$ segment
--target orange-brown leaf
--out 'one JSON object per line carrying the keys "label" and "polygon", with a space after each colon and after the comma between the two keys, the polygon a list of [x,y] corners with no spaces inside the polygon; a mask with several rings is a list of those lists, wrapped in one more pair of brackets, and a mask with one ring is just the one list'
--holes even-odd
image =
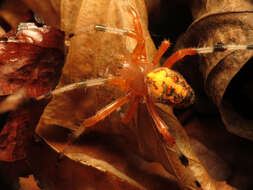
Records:
{"label": "orange-brown leaf", "polygon": [[[49,26],[38,27],[30,23],[19,25],[19,28],[15,36],[13,31],[0,38],[5,40],[0,42],[1,51],[0,54],[0,95],[3,96],[12,94],[20,88],[23,88],[28,93],[29,97],[34,97],[46,93],[55,86],[64,60],[62,49],[63,39],[63,33]],[[26,155],[25,149],[29,140],[31,140],[35,126],[43,109],[43,102],[40,106],[34,107],[30,104],[26,105],[26,108],[21,108],[16,111],[9,114],[7,121],[3,127],[0,136],[0,144],[1,148],[0,153],[0,160],[5,161],[13,161],[23,159]],[[15,102],[10,102],[7,104],[0,104],[2,106],[7,106],[6,111],[9,109],[13,109],[16,107],[7,107]],[[16,102],[18,107],[19,102]]]}
{"label": "orange-brown leaf", "polygon": [[[92,25],[97,24],[120,28],[132,29],[132,19],[127,10],[125,1],[116,1],[112,0],[102,1],[91,1],[80,2],[77,11],[79,12],[74,14],[68,10],[64,19],[74,19],[66,21],[65,30],[68,33],[73,33],[78,34],[71,38],[69,52],[58,87],[63,86],[72,82],[84,80],[88,78],[106,77],[109,73],[114,75],[119,63],[118,55],[129,56],[136,44],[135,40],[126,37],[113,34],[95,32],[86,30]],[[110,144],[119,144],[122,149],[129,150],[129,155],[134,151],[147,160],[160,162],[166,170],[174,175],[182,189],[197,189],[200,182],[202,189],[208,190],[215,190],[215,184],[191,149],[188,138],[182,127],[173,114],[171,108],[168,108],[169,112],[159,112],[167,124],[171,133],[177,142],[177,146],[173,147],[163,141],[146,110],[143,107],[136,120],[127,126],[123,125],[120,120],[120,114],[116,112],[90,129],[87,129],[84,139],[89,137],[89,132],[95,131],[99,134],[110,135],[109,139]],[[54,97],[45,110],[36,131],[48,144],[58,152],[62,152],[71,159],[79,162],[86,167],[91,159],[87,162],[87,157],[93,150],[92,142],[87,141],[68,146],[66,151],[66,142],[57,136],[64,132],[58,127],[62,127],[71,130],[79,127],[84,119],[92,115],[99,109],[109,103],[114,99],[120,96],[119,90],[109,86],[81,90],[77,90]],[[154,46],[148,34],[146,15],[143,2],[133,0],[129,2],[136,7],[140,14],[145,36],[147,54],[150,61],[154,54]],[[189,166],[185,167],[179,159],[180,151],[189,159]],[[91,157],[99,157],[99,152],[94,152]],[[111,155],[105,154],[101,159],[111,158]],[[99,168],[106,168],[106,164],[102,164]],[[108,171],[111,176],[114,174],[112,170]],[[98,146],[102,142],[94,143]],[[92,169],[97,169],[93,164]],[[122,111],[127,110],[125,106]],[[83,30],[86,31],[79,35]],[[112,153],[118,154],[118,151]],[[109,163],[115,164],[113,161]]]}

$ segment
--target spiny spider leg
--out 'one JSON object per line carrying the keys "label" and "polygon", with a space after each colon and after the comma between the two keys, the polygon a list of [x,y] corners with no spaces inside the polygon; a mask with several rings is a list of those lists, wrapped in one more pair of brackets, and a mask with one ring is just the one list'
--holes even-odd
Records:
{"label": "spiny spider leg", "polygon": [[68,91],[70,91],[81,88],[96,86],[104,84],[110,80],[109,78],[99,78],[95,79],[92,79],[75,83],[70,84],[54,90],[49,92],[48,93],[37,97],[36,99],[39,100],[49,97],[53,96],[54,95],[58,95],[64,93]]}
{"label": "spiny spider leg", "polygon": [[[127,36],[137,40],[137,44],[134,50],[133,51],[132,56],[131,56],[133,61],[135,61],[141,55],[146,58],[145,44],[145,40],[134,32],[130,30],[124,29],[115,28],[101,25],[92,25],[74,34],[70,34],[69,37],[71,38],[78,35],[84,34],[90,31],[101,32],[105,32],[114,34],[119,35]],[[134,24],[135,26],[135,23]]]}
{"label": "spiny spider leg", "polygon": [[221,43],[211,47],[193,48],[188,48],[179,50],[173,54],[167,59],[163,65],[165,67],[171,68],[173,65],[173,64],[187,55],[204,54],[216,52],[220,52],[238,50],[253,50],[253,44],[247,45],[232,45],[234,44],[229,45],[225,45]]}
{"label": "spiny spider leg", "polygon": [[187,55],[194,55],[198,53],[196,50],[196,48],[186,48],[188,49],[183,49],[179,50],[174,53],[167,59],[163,65],[163,67],[166,67],[171,68],[175,62],[176,63],[179,59],[180,60]]}
{"label": "spiny spider leg", "polygon": [[[116,85],[120,86],[121,85],[123,89],[124,87],[124,80],[121,80],[121,78],[115,77],[111,77],[107,78],[100,78],[87,80],[70,84],[64,86],[51,91],[47,93],[34,98],[35,99],[39,101],[43,99],[52,97],[52,96],[61,94],[70,91],[81,88],[87,88],[89,87],[102,85],[106,83],[110,84],[114,84],[114,81],[117,81]],[[27,93],[25,89],[21,89],[11,95],[10,95],[4,100],[0,103],[0,114],[8,111],[12,111],[16,109],[23,103],[29,99],[31,98]]]}
{"label": "spiny spider leg", "polygon": [[116,110],[123,105],[129,101],[133,96],[133,94],[129,92],[125,95],[117,99],[101,109],[94,115],[84,120],[83,124],[76,130],[70,135],[65,147],[63,149],[60,153],[59,158],[60,159],[65,155],[70,145],[74,143],[74,141],[78,139],[84,132],[87,127],[91,127],[95,125],[98,122],[102,120],[112,113],[112,112]]}
{"label": "spiny spider leg", "polygon": [[168,129],[167,125],[165,123],[160,117],[155,108],[155,106],[153,102],[149,96],[148,98],[147,96],[146,101],[147,108],[151,116],[154,121],[157,128],[160,133],[161,134],[162,134],[165,139],[169,144],[174,145],[175,143],[174,139],[169,132]]}
{"label": "spiny spider leg", "polygon": [[87,32],[95,31],[96,32],[104,32],[120,35],[127,36],[132,38],[137,39],[137,37],[136,33],[130,30],[124,29],[115,28],[107,26],[99,25],[90,25],[90,26],[83,28],[82,29],[82,30],[77,31],[79,32],[69,34],[69,37],[72,38],[72,37],[84,34],[87,34]]}
{"label": "spiny spider leg", "polygon": [[144,37],[143,39],[143,34],[142,27],[140,21],[139,15],[136,11],[132,6],[132,5],[128,3],[129,9],[130,14],[133,16],[133,21],[134,31],[129,30],[116,28],[100,25],[92,25],[85,28],[81,28],[83,29],[78,31],[79,32],[69,34],[70,39],[71,38],[78,35],[84,34],[90,31],[113,33],[112,34],[124,35],[132,38],[136,40],[137,40],[137,44],[131,55],[133,61],[136,61],[139,57],[146,58],[145,41]]}
{"label": "spiny spider leg", "polygon": [[134,99],[134,100],[130,106],[129,110],[127,112],[122,119],[122,122],[126,124],[130,122],[136,112],[137,108],[138,110],[138,106],[140,99],[140,97],[136,96]]}
{"label": "spiny spider leg", "polygon": [[169,40],[164,40],[157,51],[154,57],[153,62],[154,67],[156,67],[160,62],[160,60],[163,55],[170,46],[170,44]]}
{"label": "spiny spider leg", "polygon": [[98,122],[102,120],[112,113],[114,111],[129,101],[133,96],[134,95],[130,92],[125,95],[117,99],[101,109],[95,115],[88,118],[84,120],[83,124],[77,130],[73,132],[73,136],[71,138],[72,141],[76,139],[81,135],[82,135],[87,127],[90,127],[94,125]]}
{"label": "spiny spider leg", "polygon": [[133,22],[134,30],[135,31],[137,36],[136,41],[137,39],[137,44],[131,55],[132,61],[135,61],[140,58],[145,58],[146,60],[145,38],[144,40],[142,26],[140,22],[139,14],[137,12],[128,1],[129,11],[133,18]]}

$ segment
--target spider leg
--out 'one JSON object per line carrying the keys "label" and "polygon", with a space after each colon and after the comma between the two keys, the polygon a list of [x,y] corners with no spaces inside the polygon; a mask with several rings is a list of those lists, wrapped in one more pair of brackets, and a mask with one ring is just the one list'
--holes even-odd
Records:
{"label": "spider leg", "polygon": [[[47,93],[34,98],[35,99],[39,101],[40,100],[64,93],[68,91],[70,91],[81,88],[96,86],[104,84],[108,82],[111,82],[112,85],[114,83],[110,81],[118,81],[118,83],[113,85],[119,85],[123,86],[124,85],[123,83],[124,81],[119,80],[121,79],[116,79],[116,77],[112,78],[102,78],[92,79],[75,83],[73,83],[51,91]],[[0,103],[0,113],[5,113],[3,112],[11,111],[16,109],[23,103],[31,98],[27,93],[25,89],[23,89],[23,88],[8,96],[7,97],[7,98]]]}
{"label": "spider leg", "polygon": [[[138,56],[142,55],[145,57],[146,57],[145,44],[145,42],[142,36],[139,35],[133,31],[125,29],[114,28],[112,27],[100,25],[92,25],[79,31],[74,34],[73,33],[69,34],[70,39],[71,38],[78,35],[85,34],[85,33],[90,31],[103,32],[111,33],[113,34],[127,36],[137,40],[137,44],[134,50],[133,49],[132,58],[134,60],[136,60]],[[133,21],[135,27],[135,21]],[[142,29],[141,30],[142,32]]]}
{"label": "spider leg", "polygon": [[127,36],[132,38],[137,39],[137,36],[135,32],[127,29],[123,29],[115,28],[107,26],[101,25],[90,25],[90,26],[83,28],[80,30],[77,31],[79,32],[69,34],[69,36],[70,38],[87,33],[88,32],[92,32],[90,31],[97,32],[105,32],[114,34],[119,35]]}
{"label": "spider leg", "polygon": [[104,84],[110,80],[111,79],[105,78],[100,78],[96,79],[92,79],[75,83],[70,84],[54,90],[49,92],[46,94],[36,97],[37,100],[39,100],[56,95],[61,94],[65,92],[70,91],[81,88],[96,86]]}
{"label": "spider leg", "polygon": [[105,118],[118,108],[130,100],[131,97],[132,99],[132,93],[129,93],[117,99],[106,106],[98,111],[96,114],[86,119],[85,120],[81,126],[76,131],[75,129],[71,135],[70,135],[65,147],[63,149],[60,153],[59,158],[60,160],[66,154],[68,149],[70,148],[69,146],[84,133],[85,129],[94,125]]}
{"label": "spider leg", "polygon": [[126,124],[129,123],[136,112],[136,110],[137,110],[140,99],[140,97],[136,97],[135,96],[134,101],[131,105],[128,111],[124,116],[122,119],[122,122]]}
{"label": "spider leg", "polygon": [[92,25],[85,28],[83,28],[75,33],[73,33],[69,34],[69,38],[71,38],[78,35],[84,34],[90,31],[97,31],[111,33],[120,35],[124,35],[132,38],[136,40],[137,40],[137,44],[135,48],[132,53],[132,60],[135,61],[140,58],[146,58],[145,41],[143,34],[142,26],[141,24],[139,15],[132,5],[128,2],[129,10],[130,13],[133,17],[133,21],[134,31],[129,30],[125,29],[114,28],[112,27],[100,25]]}
{"label": "spider leg", "polygon": [[[51,91],[47,93],[34,98],[35,99],[39,101],[43,99],[47,98],[64,93],[70,91],[81,88],[87,88],[89,87],[102,85],[106,83],[119,86],[122,90],[125,90],[126,88],[125,80],[119,77],[111,77],[109,78],[102,78],[92,79],[84,81],[73,83]],[[11,111],[17,109],[20,105],[26,101],[31,98],[27,93],[25,89],[21,89],[14,93],[15,94],[10,95],[4,100],[0,103],[0,113],[5,113],[3,112]]]}
{"label": "spider leg", "polygon": [[129,7],[129,11],[133,18],[133,22],[134,30],[136,34],[137,45],[133,51],[131,56],[133,61],[136,61],[138,59],[146,59],[145,39],[144,39],[142,27],[140,20],[139,14],[138,13],[130,3],[128,2]]}
{"label": "spider leg", "polygon": [[165,62],[163,65],[163,67],[166,67],[171,68],[175,62],[178,62],[176,61],[180,60],[187,55],[193,55],[198,54],[198,50],[197,52],[196,48],[185,48],[187,49],[182,49],[177,51],[170,56]]}
{"label": "spider leg", "polygon": [[199,54],[203,54],[217,52],[231,51],[240,50],[253,50],[253,44],[244,45],[236,44],[235,45],[231,44],[225,45],[221,43],[218,44],[214,46],[210,47],[208,47],[196,48],[197,53]]}
{"label": "spider leg", "polygon": [[225,45],[221,43],[217,44],[216,46],[197,48],[188,48],[179,50],[170,56],[165,62],[163,66],[166,67],[170,68],[174,65],[173,64],[187,55],[204,54],[212,53],[217,52],[231,51],[240,50],[253,50],[253,44],[247,45],[238,45],[240,44],[235,45],[231,44],[232,45]]}
{"label": "spider leg", "polygon": [[160,133],[169,144],[173,145],[175,144],[175,140],[174,139],[169,132],[168,129],[167,125],[165,123],[160,117],[157,112],[155,108],[155,106],[153,102],[150,97],[147,97],[146,103],[147,107],[148,110],[151,116],[154,121],[157,128]]}
{"label": "spider leg", "polygon": [[161,45],[157,51],[153,60],[153,64],[155,68],[159,63],[161,58],[166,51],[170,46],[170,44],[169,40],[164,40]]}
{"label": "spider leg", "polygon": [[90,118],[85,119],[81,127],[74,131],[73,134],[71,141],[73,141],[78,138],[81,134],[83,134],[86,128],[94,125],[98,122],[104,119],[105,118],[118,108],[120,107],[127,102],[133,97],[132,93],[129,93],[117,99],[106,106],[100,110],[93,116],[89,117]]}

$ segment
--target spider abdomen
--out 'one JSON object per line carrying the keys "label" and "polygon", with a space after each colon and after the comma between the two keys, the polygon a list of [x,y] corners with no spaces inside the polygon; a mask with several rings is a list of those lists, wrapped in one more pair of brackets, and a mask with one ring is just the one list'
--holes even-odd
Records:
{"label": "spider abdomen", "polygon": [[172,70],[165,67],[161,67],[159,68],[154,70],[147,74],[146,78],[146,82],[148,90],[149,95],[154,100],[152,101],[166,104],[171,105],[178,107],[185,107],[193,103],[195,98],[194,92],[193,90],[183,77],[182,75],[181,75],[177,72]]}

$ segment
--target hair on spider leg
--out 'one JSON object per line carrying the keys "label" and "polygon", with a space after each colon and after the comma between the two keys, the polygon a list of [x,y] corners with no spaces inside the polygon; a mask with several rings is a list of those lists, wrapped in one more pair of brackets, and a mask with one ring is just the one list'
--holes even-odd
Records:
{"label": "hair on spider leg", "polygon": [[220,43],[217,43],[217,45],[214,45],[214,51],[221,52],[223,52],[227,50],[228,49],[224,48],[224,44],[222,42],[218,42]]}
{"label": "hair on spider leg", "polygon": [[86,32],[105,32],[113,34],[117,34],[129,36],[135,36],[134,32],[130,30],[126,29],[122,29],[116,28],[111,27],[97,24],[93,24],[95,25],[91,25],[81,28],[83,29],[76,31],[78,32],[68,34],[68,38],[70,39],[77,36],[82,35],[84,35],[88,33]]}
{"label": "hair on spider leg", "polygon": [[111,78],[99,78],[95,79],[91,79],[84,81],[73,83],[60,88],[54,90],[38,97],[35,99],[39,100],[56,95],[64,93],[68,91],[71,91],[76,89],[89,87],[101,85],[106,83]]}

